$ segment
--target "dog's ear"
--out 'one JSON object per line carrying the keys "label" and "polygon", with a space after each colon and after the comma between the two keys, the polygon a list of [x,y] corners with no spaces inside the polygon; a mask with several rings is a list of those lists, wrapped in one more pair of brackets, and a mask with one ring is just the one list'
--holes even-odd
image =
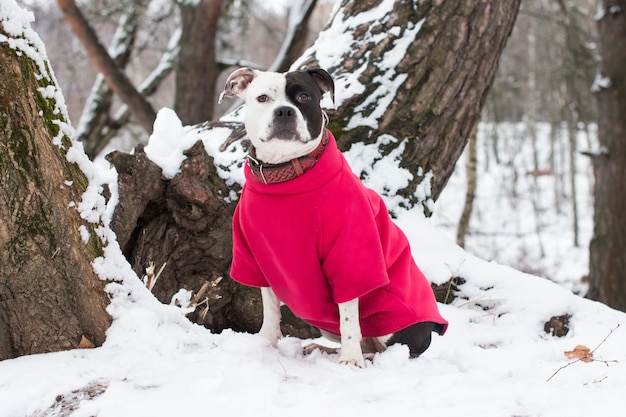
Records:
{"label": "dog's ear", "polygon": [[225,97],[231,97],[238,96],[243,98],[243,93],[247,87],[257,75],[256,71],[250,68],[240,68],[229,75],[226,82],[224,90],[220,95],[218,103],[221,103]]}
{"label": "dog's ear", "polygon": [[307,71],[309,74],[317,84],[322,92],[323,93],[330,93],[330,97],[333,103],[335,103],[334,98],[334,82],[332,78],[329,73],[325,70],[320,68],[308,69]]}

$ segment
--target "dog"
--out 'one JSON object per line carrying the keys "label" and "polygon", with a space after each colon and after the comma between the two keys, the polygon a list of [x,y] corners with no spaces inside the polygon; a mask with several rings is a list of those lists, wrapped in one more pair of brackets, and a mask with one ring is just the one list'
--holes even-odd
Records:
{"label": "dog", "polygon": [[[420,356],[430,345],[432,331],[443,335],[449,323],[440,314],[430,285],[413,260],[407,238],[392,221],[380,196],[363,185],[358,177],[354,175],[337,147],[333,134],[326,127],[329,120],[321,106],[321,98],[328,93],[334,103],[334,81],[328,72],[319,68],[279,73],[240,68],[230,74],[220,98],[237,96],[245,101],[244,124],[252,146],[244,169],[246,180],[233,219],[233,257],[230,274],[235,281],[262,289],[263,319],[260,332],[275,348],[280,337],[281,301],[299,317],[319,329],[325,337],[340,343],[339,363],[363,367],[367,358],[395,343],[408,344],[410,357]],[[319,345],[310,345],[304,351],[309,352]]]}

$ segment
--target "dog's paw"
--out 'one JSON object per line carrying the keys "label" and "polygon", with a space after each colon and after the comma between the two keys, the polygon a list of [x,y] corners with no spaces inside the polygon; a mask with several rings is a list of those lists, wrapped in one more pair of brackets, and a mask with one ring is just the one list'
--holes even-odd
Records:
{"label": "dog's paw", "polygon": [[362,354],[354,357],[344,357],[344,355],[340,355],[339,362],[341,364],[349,366],[355,366],[359,368],[365,368],[365,362]]}
{"label": "dog's paw", "polygon": [[348,343],[342,340],[340,351],[339,363],[348,365],[352,365],[356,366],[360,368],[364,368],[365,366],[363,355],[361,347],[360,342],[354,343],[353,340],[349,340]]}
{"label": "dog's paw", "polygon": [[268,341],[271,345],[272,347],[276,348],[278,343],[278,341],[282,336],[282,332],[281,334],[280,329],[276,330],[277,329],[271,329],[262,327],[259,332],[258,334]]}
{"label": "dog's paw", "polygon": [[365,368],[365,363],[364,358],[359,345],[353,348],[347,347],[342,347],[340,351],[339,364],[349,365],[356,366],[360,368]]}
{"label": "dog's paw", "polygon": [[305,355],[309,355],[312,353],[316,350],[318,350],[325,353],[330,355],[338,353],[338,349],[336,348],[329,347],[315,343],[311,343],[303,347],[303,354]]}

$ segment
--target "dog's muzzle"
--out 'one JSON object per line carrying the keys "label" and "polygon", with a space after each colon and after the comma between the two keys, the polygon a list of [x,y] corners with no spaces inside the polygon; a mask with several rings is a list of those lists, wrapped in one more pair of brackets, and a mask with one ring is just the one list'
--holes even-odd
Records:
{"label": "dog's muzzle", "polygon": [[311,153],[280,164],[269,164],[259,160],[256,157],[256,150],[251,146],[250,153],[247,158],[250,169],[256,180],[265,184],[271,184],[284,182],[298,177],[312,169],[323,153],[329,141],[328,131],[324,130],[320,143]]}

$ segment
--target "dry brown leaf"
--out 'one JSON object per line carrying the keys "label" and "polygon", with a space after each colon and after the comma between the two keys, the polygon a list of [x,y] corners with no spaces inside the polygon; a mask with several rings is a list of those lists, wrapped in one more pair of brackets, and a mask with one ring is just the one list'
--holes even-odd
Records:
{"label": "dry brown leaf", "polygon": [[95,345],[88,339],[83,335],[79,344],[79,348],[82,349],[90,349],[95,347]]}
{"label": "dry brown leaf", "polygon": [[593,362],[593,354],[587,346],[581,345],[577,345],[573,351],[565,351],[564,354],[569,360],[579,360],[586,363]]}

